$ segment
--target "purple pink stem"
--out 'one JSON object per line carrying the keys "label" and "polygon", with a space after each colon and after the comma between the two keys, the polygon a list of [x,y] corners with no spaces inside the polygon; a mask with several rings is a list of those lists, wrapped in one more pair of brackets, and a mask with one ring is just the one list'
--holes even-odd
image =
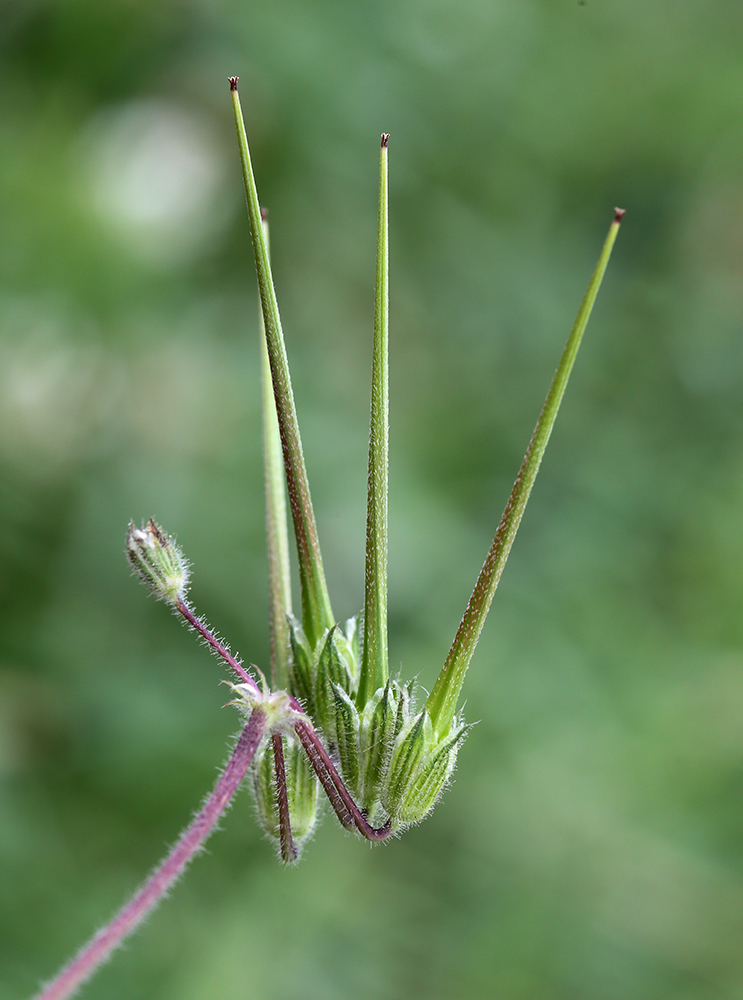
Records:
{"label": "purple pink stem", "polygon": [[267,719],[262,709],[255,708],[218,782],[199,813],[182,835],[172,850],[141,889],[119,912],[107,926],[100,930],[67,966],[37,995],[36,1000],[64,1000],[74,994],[80,986],[111,954],[161,900],[207,838],[237,790],[250,766],[266,730]]}
{"label": "purple pink stem", "polygon": [[222,657],[225,661],[236,674],[241,681],[250,685],[257,693],[261,694],[257,684],[230,652],[228,648],[214,635],[200,619],[196,617],[186,603],[180,599],[176,601],[175,607],[191,626],[218,655]]}

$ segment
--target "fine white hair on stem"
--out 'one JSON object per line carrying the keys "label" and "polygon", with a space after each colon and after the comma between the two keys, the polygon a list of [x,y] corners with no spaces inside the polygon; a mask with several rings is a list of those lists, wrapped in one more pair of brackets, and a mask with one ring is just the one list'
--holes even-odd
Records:
{"label": "fine white hair on stem", "polygon": [[121,909],[80,951],[37,995],[36,1000],[68,1000],[99,966],[107,961],[111,955],[164,898],[196,854],[200,852],[207,838],[230,803],[246,774],[265,734],[267,721],[265,713],[260,709],[255,709],[242,733],[213,791],[206,799],[201,809],[162,862],[155,869],[145,883]]}

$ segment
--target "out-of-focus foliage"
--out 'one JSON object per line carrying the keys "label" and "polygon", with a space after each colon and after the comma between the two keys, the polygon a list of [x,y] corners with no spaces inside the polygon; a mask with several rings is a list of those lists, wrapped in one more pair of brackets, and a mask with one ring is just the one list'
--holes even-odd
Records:
{"label": "out-of-focus foliage", "polygon": [[175,836],[210,785],[238,722],[217,683],[225,671],[129,578],[123,551],[127,520],[155,515],[194,561],[193,601],[248,659],[266,667],[268,643],[258,397],[257,307],[226,76],[239,74],[262,200],[269,206],[278,287],[334,609],[343,618],[359,610],[362,594],[364,498],[379,132],[391,131],[392,286],[391,659],[429,686],[445,657],[616,203],[628,212],[546,461],[467,682],[467,718],[481,720],[461,753],[457,780],[432,818],[397,842],[371,851],[326,821],[297,871],[282,870],[258,832],[244,794],[203,857],[139,936],[86,988],[85,997],[191,1000],[398,998],[689,1000],[741,996],[743,979],[743,8],[734,3],[620,0],[312,0],[153,2],[138,0],[7,0],[0,11],[0,517],[2,647],[0,654],[0,978],[4,998],[24,998],[125,899]]}

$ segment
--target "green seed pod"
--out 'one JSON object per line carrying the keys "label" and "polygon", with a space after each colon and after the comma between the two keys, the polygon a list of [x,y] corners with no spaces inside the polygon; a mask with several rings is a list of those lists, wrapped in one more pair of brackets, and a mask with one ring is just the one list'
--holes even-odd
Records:
{"label": "green seed pod", "polygon": [[163,530],[150,518],[145,526],[138,528],[130,521],[127,537],[126,546],[127,558],[133,570],[143,583],[148,587],[155,597],[172,605],[185,599],[189,578],[189,565],[172,537],[166,535]]}
{"label": "green seed pod", "polygon": [[[624,212],[618,208],[495,535],[443,667],[422,711],[416,712],[412,687],[389,681],[387,589],[389,405],[389,304],[388,133],[381,135],[379,201],[369,453],[363,614],[347,622],[345,635],[339,630],[329,599],[306,472],[279,313],[271,271],[265,223],[258,198],[235,78],[230,83],[263,317],[264,361],[264,418],[273,431],[266,435],[269,559],[271,568],[272,638],[281,632],[281,641],[275,643],[271,674],[299,700],[310,722],[320,730],[303,742],[317,764],[321,782],[342,823],[375,841],[404,826],[421,820],[432,808],[451,775],[467,728],[456,718],[463,682],[533,487]],[[288,549],[280,524],[286,527],[284,487],[288,489],[298,557],[302,612],[301,626],[291,616]],[[349,787],[340,791],[335,758]],[[289,642],[282,628],[289,621]]]}

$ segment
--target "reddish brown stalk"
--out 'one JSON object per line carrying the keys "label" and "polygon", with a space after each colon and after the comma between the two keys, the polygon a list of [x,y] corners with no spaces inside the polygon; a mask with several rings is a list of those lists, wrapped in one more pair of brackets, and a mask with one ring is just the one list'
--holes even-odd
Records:
{"label": "reddish brown stalk", "polygon": [[[309,721],[297,721],[294,728],[312,766],[341,824],[347,829],[357,832],[370,841],[380,841],[388,838],[394,832],[389,822],[379,828],[372,827],[356,804],[314,729]],[[301,711],[301,707],[296,703],[297,709]]]}
{"label": "reddish brown stalk", "polygon": [[277,805],[279,820],[279,841],[282,860],[286,863],[292,863],[298,859],[298,850],[292,836],[288,797],[282,736],[278,734],[273,734],[272,739],[277,796]]}

